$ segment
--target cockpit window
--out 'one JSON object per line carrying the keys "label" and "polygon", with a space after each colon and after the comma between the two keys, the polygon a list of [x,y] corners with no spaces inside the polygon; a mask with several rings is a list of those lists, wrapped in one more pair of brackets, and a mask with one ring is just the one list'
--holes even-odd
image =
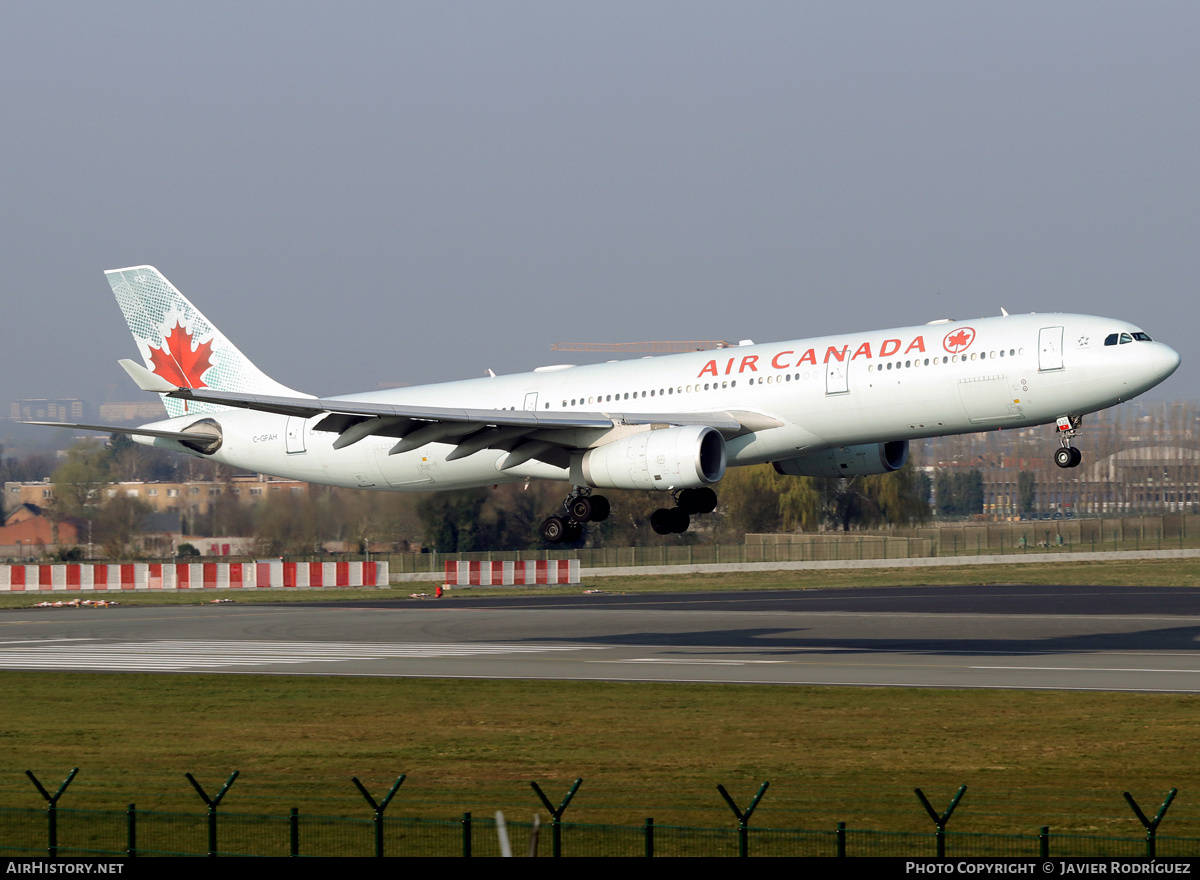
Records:
{"label": "cockpit window", "polygon": [[1134,341],[1147,342],[1152,340],[1149,335],[1142,331],[1138,331],[1133,333],[1113,333],[1106,336],[1104,342],[1105,346],[1124,344]]}

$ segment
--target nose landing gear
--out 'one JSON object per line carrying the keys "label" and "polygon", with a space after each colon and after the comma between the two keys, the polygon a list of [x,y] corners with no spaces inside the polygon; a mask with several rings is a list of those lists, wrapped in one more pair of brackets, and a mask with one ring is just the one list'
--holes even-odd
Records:
{"label": "nose landing gear", "polygon": [[1082,420],[1082,416],[1064,416],[1057,419],[1057,427],[1059,434],[1061,446],[1054,454],[1054,460],[1056,465],[1061,468],[1073,468],[1078,467],[1082,460],[1082,454],[1078,449],[1071,446],[1071,442],[1078,434]]}

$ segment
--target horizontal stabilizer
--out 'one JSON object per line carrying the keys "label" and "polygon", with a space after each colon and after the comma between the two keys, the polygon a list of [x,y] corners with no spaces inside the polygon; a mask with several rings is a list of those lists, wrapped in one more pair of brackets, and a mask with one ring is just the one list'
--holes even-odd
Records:
{"label": "horizontal stabilizer", "polygon": [[186,431],[174,431],[145,428],[139,428],[42,421],[29,421],[23,423],[51,427],[96,431],[112,434],[119,434],[160,438],[175,440],[199,451],[209,452],[220,446],[222,436],[215,423],[211,430],[206,430],[207,424],[199,424]]}
{"label": "horizontal stabilizer", "polygon": [[130,359],[121,359],[117,362],[131,377],[141,390],[150,392],[165,393],[175,391],[178,387]]}

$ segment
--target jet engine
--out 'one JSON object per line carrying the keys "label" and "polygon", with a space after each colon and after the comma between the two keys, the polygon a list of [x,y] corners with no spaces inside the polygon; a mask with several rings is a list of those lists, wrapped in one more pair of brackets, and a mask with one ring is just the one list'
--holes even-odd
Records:
{"label": "jet engine", "polygon": [[582,457],[582,472],[588,486],[597,488],[640,489],[672,489],[697,488],[718,482],[724,474],[727,462],[724,438],[716,429],[706,426],[683,426],[642,432],[587,451]]}
{"label": "jet engine", "polygon": [[797,476],[845,477],[885,474],[900,469],[907,460],[909,446],[906,440],[835,448],[772,463],[778,474]]}
{"label": "jet engine", "polygon": [[195,439],[178,439],[180,444],[204,455],[211,455],[220,449],[223,441],[223,434],[221,426],[217,421],[211,418],[204,418],[187,426],[182,430],[183,434],[195,435]]}

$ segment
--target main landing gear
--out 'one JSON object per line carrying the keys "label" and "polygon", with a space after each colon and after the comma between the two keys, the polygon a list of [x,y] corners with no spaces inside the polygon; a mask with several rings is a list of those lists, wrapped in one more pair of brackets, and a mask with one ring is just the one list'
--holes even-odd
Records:
{"label": "main landing gear", "polygon": [[709,513],[716,509],[718,497],[712,488],[700,488],[679,490],[673,493],[677,506],[673,508],[660,508],[651,515],[651,527],[658,534],[662,535],[685,532],[689,528],[692,515]]}
{"label": "main landing gear", "polygon": [[[610,503],[605,496],[592,494],[588,487],[576,487],[564,502],[560,513],[546,518],[541,525],[541,538],[548,543],[575,543],[583,536],[583,523],[604,521],[610,514]],[[711,513],[717,507],[717,494],[712,488],[703,488],[677,490],[672,493],[676,507],[657,509],[651,516],[650,525],[656,533],[662,535],[685,532],[689,528],[692,515]]]}
{"label": "main landing gear", "polygon": [[541,527],[541,536],[547,543],[576,543],[582,536],[584,522],[601,522],[609,516],[610,504],[607,498],[601,495],[592,495],[589,488],[576,488],[564,502],[561,515],[553,515],[544,520]]}
{"label": "main landing gear", "polygon": [[1071,441],[1077,436],[1082,420],[1082,416],[1065,416],[1057,419],[1057,428],[1062,446],[1054,454],[1054,460],[1056,465],[1061,468],[1073,468],[1078,467],[1082,460],[1082,454],[1078,449],[1071,446]]}

